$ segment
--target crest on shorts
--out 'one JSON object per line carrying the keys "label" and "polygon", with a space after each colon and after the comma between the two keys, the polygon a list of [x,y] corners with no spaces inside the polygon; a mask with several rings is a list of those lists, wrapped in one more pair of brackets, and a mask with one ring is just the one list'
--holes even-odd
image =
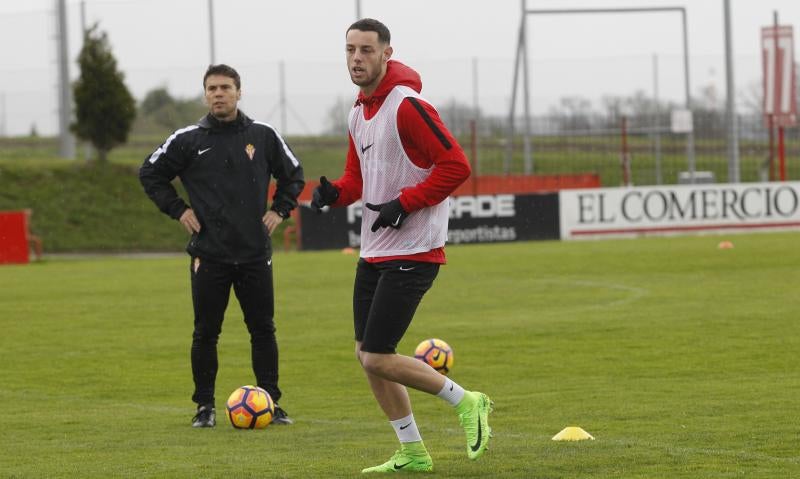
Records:
{"label": "crest on shorts", "polygon": [[245,148],[245,152],[246,152],[250,160],[253,160],[255,152],[255,147],[251,144],[247,144]]}

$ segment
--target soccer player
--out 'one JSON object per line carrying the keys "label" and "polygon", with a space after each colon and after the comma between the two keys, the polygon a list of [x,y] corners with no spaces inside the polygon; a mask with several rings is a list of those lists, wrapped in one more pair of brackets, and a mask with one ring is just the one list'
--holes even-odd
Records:
{"label": "soccer player", "polygon": [[[191,236],[186,249],[190,256],[191,289],[194,311],[194,328],[191,352],[191,363],[195,388],[192,399],[197,405],[192,427],[215,427],[215,380],[218,368],[217,343],[232,287],[239,302],[251,340],[252,366],[258,386],[266,390],[276,403],[273,424],[291,424],[292,420],[277,403],[282,394],[278,386],[278,348],[275,335],[271,240],[270,235],[297,205],[297,198],[304,186],[303,168],[287,144],[272,126],[249,119],[237,106],[241,96],[240,75],[228,65],[210,65],[204,76],[203,85],[209,113],[196,124],[177,130],[145,160],[140,170],[140,180],[147,194],[162,212],[179,221]],[[191,207],[180,197],[171,183],[177,175],[189,196]],[[271,177],[278,181],[269,210],[267,206],[268,187]]]}
{"label": "soccer player", "polygon": [[440,119],[435,109],[420,97],[421,83],[419,75],[406,65],[390,59],[393,51],[388,28],[376,19],[362,19],[350,26],[346,33],[346,58],[351,81],[361,89],[349,118],[349,145],[344,174],[332,183],[323,176],[313,193],[312,208],[318,211],[325,206],[346,206],[360,199],[366,204],[362,216],[360,257],[358,262],[353,295],[355,351],[375,398],[386,415],[400,442],[400,449],[385,463],[367,468],[361,472],[432,471],[433,465],[414,418],[406,386],[435,395],[454,406],[466,434],[468,458],[477,459],[485,452],[491,431],[487,422],[492,403],[484,393],[468,391],[421,361],[396,353],[396,347],[406,331],[423,296],[431,286],[445,260],[444,246],[447,235],[449,209],[446,198],[470,175],[470,168],[463,151]]}

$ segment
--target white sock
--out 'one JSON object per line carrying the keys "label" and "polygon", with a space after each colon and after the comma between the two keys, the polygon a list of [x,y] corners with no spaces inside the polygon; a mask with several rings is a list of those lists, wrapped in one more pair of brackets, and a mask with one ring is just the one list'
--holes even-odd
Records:
{"label": "white sock", "polygon": [[409,415],[403,418],[391,421],[390,422],[398,438],[401,443],[421,441],[422,439],[412,414]]}
{"label": "white sock", "polygon": [[464,397],[465,391],[461,386],[448,378],[445,378],[445,382],[443,387],[437,395],[439,397],[445,400],[451,405],[455,407],[462,399]]}

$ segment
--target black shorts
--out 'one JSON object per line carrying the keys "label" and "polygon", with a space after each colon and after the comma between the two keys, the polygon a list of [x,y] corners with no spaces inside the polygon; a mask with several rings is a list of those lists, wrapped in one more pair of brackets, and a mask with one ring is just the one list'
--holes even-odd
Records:
{"label": "black shorts", "polygon": [[395,353],[397,345],[405,333],[422,298],[431,286],[439,271],[440,264],[414,261],[396,260],[371,264],[360,258],[357,267],[354,287],[353,302],[355,340],[362,342],[361,350],[366,352],[391,354]]}

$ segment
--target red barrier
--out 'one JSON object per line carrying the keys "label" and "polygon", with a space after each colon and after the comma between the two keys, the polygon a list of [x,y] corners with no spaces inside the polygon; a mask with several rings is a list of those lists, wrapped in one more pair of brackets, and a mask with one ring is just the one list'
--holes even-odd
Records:
{"label": "red barrier", "polygon": [[483,175],[469,179],[457,189],[451,196],[504,194],[517,194],[555,192],[564,189],[593,188],[600,187],[600,179],[598,174],[566,174],[561,175]]}
{"label": "red barrier", "polygon": [[16,263],[20,263],[24,264],[29,262],[28,229],[28,213],[25,211],[0,211],[0,264]]}
{"label": "red barrier", "polygon": [[[597,188],[601,186],[599,174],[588,173],[584,174],[544,175],[484,175],[471,177],[454,192],[452,196],[497,194],[518,194],[531,193],[554,192],[564,189]],[[314,189],[319,183],[314,180],[307,180],[306,185],[299,198],[300,201],[310,201]],[[271,182],[268,196],[271,200],[275,190],[275,183]]]}

